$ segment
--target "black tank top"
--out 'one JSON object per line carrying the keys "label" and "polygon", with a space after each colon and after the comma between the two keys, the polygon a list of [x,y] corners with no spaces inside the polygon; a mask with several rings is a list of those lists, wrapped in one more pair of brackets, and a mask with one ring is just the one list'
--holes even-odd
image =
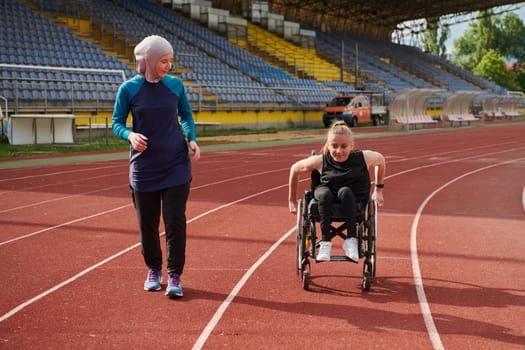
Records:
{"label": "black tank top", "polygon": [[342,163],[337,162],[327,153],[323,153],[323,164],[321,176],[321,184],[328,186],[332,191],[336,191],[340,188],[344,186],[350,187],[353,193],[370,193],[370,177],[362,150],[352,150],[347,160]]}

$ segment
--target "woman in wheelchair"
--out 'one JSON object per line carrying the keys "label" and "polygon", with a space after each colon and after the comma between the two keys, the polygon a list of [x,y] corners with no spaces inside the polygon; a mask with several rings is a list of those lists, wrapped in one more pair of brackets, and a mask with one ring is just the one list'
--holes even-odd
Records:
{"label": "woman in wheelchair", "polygon": [[327,140],[320,155],[312,155],[293,164],[290,169],[289,182],[289,211],[296,214],[297,190],[299,174],[306,172],[320,172],[320,183],[313,189],[314,197],[318,202],[319,220],[322,235],[317,256],[317,261],[331,261],[331,235],[330,231],[332,207],[334,203],[341,203],[341,214],[344,218],[347,234],[342,247],[346,257],[354,261],[359,261],[358,242],[356,235],[356,210],[357,202],[367,203],[370,197],[371,189],[371,175],[375,176],[375,184],[371,198],[377,201],[378,206],[383,206],[383,184],[386,166],[384,156],[376,151],[352,149],[354,145],[352,131],[344,121],[335,121],[330,128],[327,135]]}

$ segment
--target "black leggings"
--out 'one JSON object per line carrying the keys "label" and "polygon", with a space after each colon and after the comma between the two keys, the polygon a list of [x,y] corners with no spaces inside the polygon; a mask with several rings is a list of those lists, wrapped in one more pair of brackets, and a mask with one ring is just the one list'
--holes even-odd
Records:
{"label": "black leggings", "polygon": [[330,241],[331,239],[330,229],[331,223],[332,208],[334,203],[341,203],[341,213],[345,219],[346,228],[348,237],[356,237],[356,219],[357,211],[356,204],[357,202],[366,203],[369,199],[369,193],[362,193],[354,194],[349,187],[341,187],[336,193],[326,186],[320,185],[314,189],[314,196],[318,201],[318,208],[320,219],[320,224],[323,241]]}
{"label": "black leggings", "polygon": [[159,228],[162,204],[162,215],[165,228],[167,259],[167,269],[168,273],[176,272],[174,273],[182,274],[185,262],[186,236],[186,218],[185,213],[187,200],[189,195],[190,183],[181,185],[158,191],[150,192],[140,192],[132,190],[133,200],[136,210],[138,221],[142,247],[142,253],[144,257],[145,264],[150,268],[162,270],[162,252],[160,244]]}

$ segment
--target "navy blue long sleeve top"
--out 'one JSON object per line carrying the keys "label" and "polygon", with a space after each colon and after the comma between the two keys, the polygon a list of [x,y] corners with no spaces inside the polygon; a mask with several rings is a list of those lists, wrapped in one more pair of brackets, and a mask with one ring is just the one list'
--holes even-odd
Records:
{"label": "navy blue long sleeve top", "polygon": [[[138,75],[120,85],[116,98],[112,120],[112,129],[117,136],[125,140],[132,131],[142,134],[148,138],[147,149],[141,153],[130,147],[130,184],[133,189],[144,192],[151,192],[191,182],[191,164],[186,140],[191,141],[196,141],[195,127],[191,108],[186,95],[184,86],[181,79],[167,75],[156,83],[149,83],[142,76]],[[126,120],[130,112],[132,117],[132,129],[127,129]]]}

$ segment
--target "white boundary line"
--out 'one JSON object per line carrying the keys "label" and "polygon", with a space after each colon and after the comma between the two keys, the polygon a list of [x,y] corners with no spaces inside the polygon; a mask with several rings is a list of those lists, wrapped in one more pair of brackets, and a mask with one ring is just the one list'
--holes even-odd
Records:
{"label": "white boundary line", "polygon": [[86,216],[56,225],[52,226],[36,231],[20,236],[4,241],[0,241],[0,246],[12,243],[16,241],[24,239],[58,228],[70,225],[71,224],[79,222],[103,215],[108,214],[112,212],[120,210],[124,208],[132,206],[132,204],[127,204],[125,205],[108,210],[87,216]]}
{"label": "white boundary line", "polygon": [[[139,242],[91,266],[68,279],[43,292],[12,309],[0,317],[0,322],[3,322],[23,309],[59,289],[71,283],[95,269],[111,261],[133,249],[140,246],[140,242]],[[239,199],[225,204],[198,215],[187,221],[187,223],[190,223],[219,210],[247,200],[287,186],[289,184],[285,184],[268,189]],[[29,236],[35,235],[51,229],[87,219],[90,217],[85,217],[65,223],[18,238],[17,239],[27,238]],[[109,212],[114,211],[130,206],[130,204],[90,216],[93,217],[101,215]],[[11,242],[11,241],[4,242],[4,244]],[[164,235],[164,231],[163,233],[160,235]]]}
{"label": "white boundary line", "polygon": [[[119,207],[100,212],[87,216],[79,218],[73,220],[49,227],[17,237],[4,241],[0,241],[0,246],[1,246],[45,232],[68,225],[86,220],[132,206],[134,204],[130,203]],[[269,173],[282,171],[285,168],[276,169],[276,170],[260,172],[258,173],[231,178],[202,185],[193,187],[191,189],[192,191],[203,188],[213,186],[219,184],[253,176],[257,176],[264,175]],[[0,214],[6,212],[13,210],[21,209],[33,206],[41,205],[56,200],[49,200],[9,209],[4,210],[0,210]],[[122,186],[113,186],[93,191],[85,192],[78,194],[62,197],[57,200],[67,199],[79,195],[84,195],[119,187]],[[235,203],[252,197],[247,197],[231,203]],[[231,204],[227,204],[213,210],[215,211]],[[205,213],[200,216],[207,215],[207,213]]]}
{"label": "white boundary line", "polygon": [[126,253],[131,250],[141,245],[141,243],[139,242],[103,260],[98,263],[91,266],[66,280],[43,292],[28,300],[14,308],[0,317],[0,323],[6,320],[28,306],[32,304],[63,287],[71,283],[90,272],[103,265]]}
{"label": "white boundary line", "polygon": [[269,248],[250,268],[242,277],[219,307],[204,329],[192,348],[192,350],[200,350],[207,340],[209,336],[222,317],[224,313],[236,296],[260,265],[269,257],[272,252],[296,230],[296,227],[294,226]]}
{"label": "white boundary line", "polygon": [[510,160],[483,167],[466,173],[451,180],[440,187],[430,194],[423,202],[417,211],[411,228],[411,233],[410,246],[412,262],[412,267],[415,285],[416,290],[420,307],[429,336],[434,350],[445,350],[434,322],[424,289],[419,263],[417,249],[417,229],[422,212],[430,200],[439,192],[450,185],[466,177],[479,172],[495,167],[511,163],[517,160],[523,160],[524,158],[520,159]]}
{"label": "white boundary line", "polygon": [[524,213],[525,211],[525,188],[524,186],[522,193],[522,206]]}

